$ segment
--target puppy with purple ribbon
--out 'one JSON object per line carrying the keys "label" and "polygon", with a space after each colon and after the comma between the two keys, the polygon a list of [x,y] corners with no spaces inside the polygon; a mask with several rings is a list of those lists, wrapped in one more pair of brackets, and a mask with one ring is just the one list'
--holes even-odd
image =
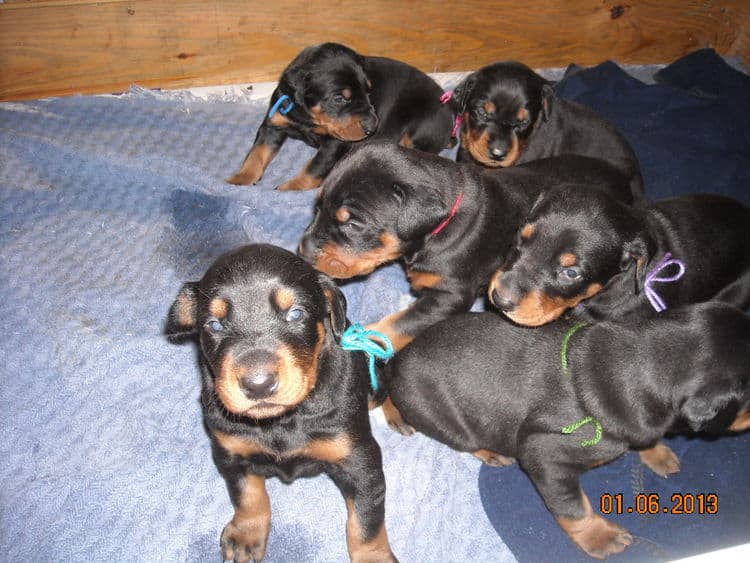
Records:
{"label": "puppy with purple ribbon", "polygon": [[636,311],[641,314],[659,312],[667,307],[713,300],[723,301],[741,308],[750,307],[750,209],[731,199],[717,195],[695,194],[671,198],[642,207],[629,207],[601,191],[589,190],[584,193],[565,187],[551,189],[538,199],[520,230],[504,264],[493,276],[489,288],[489,298],[508,318],[523,326],[540,326],[555,320],[569,310],[583,320],[617,319]]}

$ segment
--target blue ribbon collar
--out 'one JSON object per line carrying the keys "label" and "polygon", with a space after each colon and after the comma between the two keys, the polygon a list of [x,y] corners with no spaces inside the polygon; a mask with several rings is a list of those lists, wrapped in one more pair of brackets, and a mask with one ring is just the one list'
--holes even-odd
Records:
{"label": "blue ribbon collar", "polygon": [[[272,118],[277,111],[283,115],[288,114],[293,108],[295,104],[288,95],[281,95],[270,109],[268,115],[268,119]],[[283,102],[288,102],[287,104],[282,107]]]}

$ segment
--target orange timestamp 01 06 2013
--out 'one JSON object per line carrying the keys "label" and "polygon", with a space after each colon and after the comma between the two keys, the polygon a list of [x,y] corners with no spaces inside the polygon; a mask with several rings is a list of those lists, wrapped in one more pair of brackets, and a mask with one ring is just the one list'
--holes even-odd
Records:
{"label": "orange timestamp 01 06 2013", "polygon": [[642,493],[635,495],[632,506],[626,504],[622,493],[605,493],[600,496],[600,512],[605,515],[634,513],[644,515],[668,514],[675,515],[713,515],[718,513],[719,507],[719,496],[715,493],[672,493],[669,503],[664,503],[658,493]]}

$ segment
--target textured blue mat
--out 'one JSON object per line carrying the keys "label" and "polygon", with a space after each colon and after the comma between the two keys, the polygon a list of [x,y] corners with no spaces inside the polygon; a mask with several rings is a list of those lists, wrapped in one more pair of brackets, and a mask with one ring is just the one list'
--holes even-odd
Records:
{"label": "textured blue mat", "polygon": [[[641,163],[648,198],[655,199],[693,192],[712,192],[732,196],[750,206],[750,115],[746,109],[750,99],[750,77],[731,68],[711,50],[694,52],[656,74],[658,84],[647,85],[627,75],[612,62],[578,72],[574,68],[556,87],[561,95],[589,105],[614,122],[633,146]],[[750,449],[749,433],[709,442],[681,437],[667,441],[682,460],[682,472],[663,480],[641,464],[638,456],[632,452],[615,463],[589,471],[581,482],[596,510],[603,494],[623,494],[624,508],[631,507],[634,512],[609,516],[636,535],[637,543],[612,561],[650,561],[671,559],[750,542],[750,473],[746,467]],[[501,469],[482,467],[478,483],[487,515],[519,561],[540,562],[591,561],[573,545],[548,512],[528,478],[516,467]],[[662,508],[672,509],[672,494],[718,494],[719,506],[718,514],[638,514],[636,494],[658,493]]]}
{"label": "textured blue mat", "polygon": [[[271,188],[294,175],[314,153],[308,147],[291,141],[282,150],[259,187],[238,188],[222,182],[241,163],[265,108],[258,104],[165,97],[138,90],[121,97],[80,97],[0,104],[0,286],[3,291],[0,313],[7,331],[0,348],[0,428],[0,554],[4,560],[44,560],[191,561],[218,560],[218,535],[233,513],[224,485],[213,465],[198,406],[199,380],[193,347],[169,345],[160,333],[167,311],[183,280],[196,279],[218,253],[246,241],[270,242],[293,249],[311,215],[314,193],[277,193]],[[379,412],[373,415],[374,432],[383,450],[387,483],[387,526],[393,548],[402,561],[501,561],[533,557],[525,548],[534,541],[547,550],[568,548],[564,541],[543,541],[559,532],[542,508],[535,519],[525,517],[538,499],[519,472],[516,486],[484,479],[490,474],[476,460],[419,436],[406,439],[387,430]],[[345,561],[345,506],[336,488],[324,476],[288,485],[269,483],[274,518],[267,561]],[[362,281],[345,285],[351,319],[368,323],[402,307],[411,299],[401,268],[392,265]],[[695,480],[691,490],[711,485],[705,475],[711,472],[733,485],[738,504],[748,506],[745,474],[734,470],[727,454],[707,443],[696,467],[706,481]],[[659,104],[623,124],[641,156],[651,154],[641,122],[647,115],[657,119],[664,106]],[[714,164],[727,155],[706,146],[696,161],[713,168],[704,191],[721,191],[725,183]],[[603,77],[586,84],[585,95],[617,90]],[[714,131],[727,126],[747,130],[745,113],[714,124]],[[655,158],[644,174],[678,174]],[[630,478],[627,470],[608,485],[627,494]],[[748,455],[745,438],[726,443],[733,455]],[[663,150],[685,156],[680,134]],[[743,153],[727,159],[747,165],[747,143],[732,148]],[[679,520],[672,517],[657,519],[676,530]],[[598,68],[569,78],[583,80]],[[685,86],[668,87],[684,96]],[[498,510],[484,512],[482,502]]]}

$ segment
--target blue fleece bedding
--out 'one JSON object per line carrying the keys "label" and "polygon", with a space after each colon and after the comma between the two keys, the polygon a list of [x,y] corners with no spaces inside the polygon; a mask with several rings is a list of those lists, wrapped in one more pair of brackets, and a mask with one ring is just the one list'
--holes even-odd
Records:
{"label": "blue fleece bedding", "polygon": [[[315,193],[278,193],[272,188],[295,174],[314,152],[299,142],[287,142],[258,187],[238,188],[222,181],[240,165],[266,108],[257,103],[162,96],[137,89],[117,98],[85,96],[0,104],[0,316],[5,324],[0,366],[0,552],[3,560],[216,561],[220,531],[233,513],[224,485],[212,462],[198,402],[199,380],[193,347],[170,345],[161,334],[164,317],[183,280],[197,279],[216,255],[245,241],[270,242],[293,250],[310,217]],[[518,469],[488,470],[470,455],[459,454],[422,436],[404,438],[389,431],[378,411],[372,415],[375,435],[382,447],[387,484],[387,527],[393,548],[402,561],[489,561],[538,560],[558,552],[580,557],[565,541]],[[588,102],[614,120],[636,147],[652,197],[696,189],[733,194],[747,202],[748,115],[738,114],[709,74],[694,96],[693,72],[673,66],[673,84],[647,87],[633,81],[611,64],[571,75],[561,86],[561,94]],[[269,482],[273,518],[267,561],[345,561],[345,506],[337,489],[326,477],[285,484]],[[748,455],[748,436],[713,444],[698,443],[691,488],[719,487],[712,479],[733,485],[721,498],[727,520],[748,515],[747,473],[731,460]],[[405,306],[411,299],[401,268],[390,265],[364,280],[344,285],[351,320],[367,323]],[[699,546],[710,544],[720,520],[701,519],[688,533]],[[629,491],[628,467],[607,478],[609,490]],[[656,523],[670,534],[684,528],[685,519],[658,517]],[[731,93],[747,95],[746,76],[732,74]],[[705,136],[686,132],[697,123],[707,126]],[[660,545],[664,536],[647,533],[643,537]],[[675,120],[683,128],[669,133],[664,127]],[[657,99],[650,88],[664,89],[666,97]],[[715,55],[709,65],[724,65]]]}

